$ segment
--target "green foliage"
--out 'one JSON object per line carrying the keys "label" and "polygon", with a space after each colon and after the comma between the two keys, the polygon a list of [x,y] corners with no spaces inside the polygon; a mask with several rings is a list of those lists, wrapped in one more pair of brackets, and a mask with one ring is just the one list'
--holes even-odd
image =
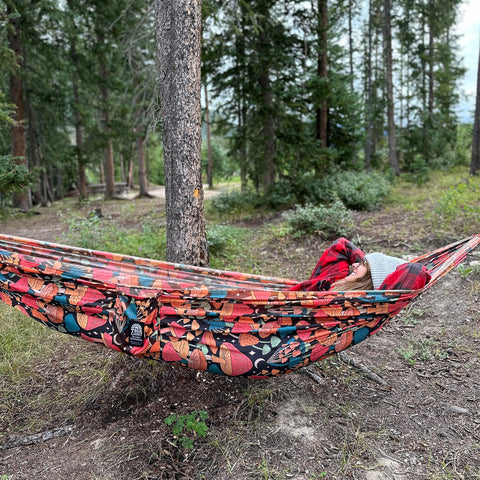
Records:
{"label": "green foliage", "polygon": [[237,190],[223,192],[219,195],[213,198],[211,204],[211,209],[221,215],[230,215],[234,216],[240,214],[251,213],[259,201],[259,196],[250,191],[244,192]]}
{"label": "green foliage", "polygon": [[383,175],[374,172],[369,174],[364,172],[344,171],[333,175],[324,182],[324,186],[336,192],[346,207],[356,210],[363,210],[372,211],[377,207],[390,191],[391,187],[390,181]]}
{"label": "green foliage", "polygon": [[236,243],[241,242],[244,235],[244,230],[242,229],[232,227],[225,225],[218,224],[208,228],[207,233],[207,237],[209,252],[211,257],[228,256],[230,252],[234,250]]}
{"label": "green foliage", "polygon": [[155,133],[150,136],[148,147],[148,156],[149,160],[148,165],[148,176],[151,182],[156,185],[165,185],[164,162],[163,146],[161,142],[161,136]]}
{"label": "green foliage", "polygon": [[298,206],[292,211],[287,212],[283,215],[295,237],[306,233],[316,233],[328,236],[334,235],[339,236],[347,236],[353,228],[353,222],[351,213],[345,206],[339,198],[335,197],[332,203],[328,206],[316,206],[310,205],[302,206]]}
{"label": "green foliage", "polygon": [[408,182],[414,183],[418,185],[422,185],[429,181],[431,170],[425,159],[423,155],[418,153],[414,154],[410,161],[406,165],[406,170],[403,176]]}
{"label": "green foliage", "polygon": [[463,264],[460,264],[457,269],[461,277],[465,279],[466,278],[471,274],[473,273],[473,268],[471,267],[467,267]]}
{"label": "green foliage", "polygon": [[194,449],[194,441],[192,436],[205,437],[208,432],[208,427],[205,422],[208,418],[208,413],[205,411],[194,411],[189,414],[184,415],[172,414],[164,419],[164,424],[167,426],[171,426],[172,432],[180,444],[182,448],[189,449]]}
{"label": "green foliage", "polygon": [[480,195],[480,186],[477,179],[472,179],[454,186],[450,186],[441,196],[434,208],[430,218],[434,228],[438,230],[451,230],[452,228],[457,232],[465,235],[477,233],[478,226],[480,219],[480,206],[478,202]]}
{"label": "green foliage", "polygon": [[42,354],[47,355],[50,350],[51,344],[47,341],[51,335],[51,331],[21,313],[2,303],[0,303],[0,377],[14,381],[19,380],[25,381],[31,373],[31,363]]}
{"label": "green foliage", "polygon": [[86,248],[107,251],[127,255],[158,259],[165,258],[166,242],[165,230],[156,228],[150,224],[144,224],[141,230],[124,231],[125,229],[110,222],[108,218],[102,218],[93,213],[89,217],[69,216],[65,219],[69,227],[69,236],[76,245]]}
{"label": "green foliage", "polygon": [[5,195],[13,192],[17,192],[22,190],[34,180],[34,173],[29,173],[24,163],[17,164],[12,156],[8,155],[6,156],[0,156],[0,194]]}
{"label": "green foliage", "polygon": [[[224,146],[214,137],[212,140],[212,151],[213,173],[214,178],[219,179],[230,179],[237,173],[238,167],[232,160]],[[208,164],[208,150],[207,143],[205,140],[202,144],[202,171],[206,173]]]}

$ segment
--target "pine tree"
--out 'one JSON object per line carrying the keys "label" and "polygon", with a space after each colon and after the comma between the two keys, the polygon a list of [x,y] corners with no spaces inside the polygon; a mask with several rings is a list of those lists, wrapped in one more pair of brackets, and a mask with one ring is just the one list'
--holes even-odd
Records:
{"label": "pine tree", "polygon": [[391,18],[391,5],[390,0],[384,0],[385,34],[385,77],[386,85],[387,107],[388,131],[389,161],[391,167],[395,174],[395,175],[399,175],[400,171],[397,148],[396,127],[395,121],[394,106],[393,68],[392,47]]}
{"label": "pine tree", "polygon": [[200,33],[201,21],[201,0],[156,0],[155,4],[156,18],[157,46],[159,65],[161,113],[165,166],[167,230],[167,260],[173,262],[183,262],[194,265],[208,265],[208,250],[206,238],[201,173],[201,107],[200,103],[201,83],[200,69],[201,61]]}
{"label": "pine tree", "polygon": [[[10,50],[14,53],[16,66],[10,73],[10,102],[15,106],[15,110],[12,116],[14,123],[11,127],[11,154],[14,160],[17,165],[25,165],[28,172],[28,165],[26,147],[26,131],[25,127],[26,119],[24,91],[24,60],[25,54],[23,46],[22,33],[22,23],[21,16],[17,16],[18,12],[8,3],[6,13],[9,19],[8,40]],[[13,196],[14,206],[22,210],[28,210],[31,206],[31,199],[29,189],[17,192]]]}
{"label": "pine tree", "polygon": [[472,153],[470,167],[470,175],[478,175],[480,172],[480,48],[479,50],[479,57],[477,73],[476,97],[476,101],[474,117],[473,135],[472,142]]}

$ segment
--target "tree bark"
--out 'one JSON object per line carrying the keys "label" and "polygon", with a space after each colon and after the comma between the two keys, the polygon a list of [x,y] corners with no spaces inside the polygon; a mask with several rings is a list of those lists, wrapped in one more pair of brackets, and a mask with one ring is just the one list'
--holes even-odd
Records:
{"label": "tree bark", "polygon": [[101,91],[104,126],[106,137],[106,145],[104,150],[105,168],[105,179],[106,181],[105,198],[111,198],[115,196],[115,174],[113,148],[113,142],[111,134],[109,103],[108,76],[106,61],[104,57],[105,42],[102,34],[100,34],[98,39],[99,49],[99,55],[101,83]]}
{"label": "tree bark", "polygon": [[477,80],[476,103],[474,117],[473,135],[472,144],[472,154],[470,168],[470,175],[478,175],[480,172],[480,48],[479,50],[479,55],[477,75]]}
{"label": "tree bark", "polygon": [[204,90],[205,100],[205,115],[207,134],[207,151],[208,155],[207,174],[207,179],[210,190],[213,188],[213,162],[212,151],[211,138],[210,119],[209,110],[208,95],[208,91],[206,79],[205,80]]}
{"label": "tree bark", "polygon": [[167,229],[167,261],[197,265],[208,265],[208,251],[203,200],[204,196],[201,173],[201,0],[155,0],[156,25],[160,91],[162,129],[164,152]]}
{"label": "tree bark", "polygon": [[[319,48],[317,73],[320,79],[321,79],[326,83],[328,79],[328,59],[327,55],[328,47],[327,43],[328,39],[328,13],[327,0],[318,0],[318,20],[319,24],[318,29],[319,34],[318,36]],[[326,95],[325,92],[317,111],[317,140],[319,140],[322,148],[328,147],[328,108]]]}
{"label": "tree bark", "polygon": [[391,22],[391,0],[384,0],[384,15],[385,19],[384,34],[385,78],[387,102],[388,134],[389,154],[389,159],[390,165],[397,177],[400,173],[396,139],[396,129],[394,115],[393,75],[392,45]]}
{"label": "tree bark", "polygon": [[273,105],[272,88],[271,84],[269,59],[271,55],[271,42],[266,34],[269,11],[268,6],[264,5],[261,12],[261,29],[259,39],[259,56],[260,66],[259,81],[260,89],[263,101],[262,112],[262,135],[264,140],[263,153],[263,163],[262,167],[264,182],[264,186],[268,187],[274,183],[275,179],[275,164],[274,160],[276,147],[275,142],[275,127],[273,115],[274,108]]}
{"label": "tree bark", "polygon": [[144,152],[145,136],[139,134],[136,139],[137,149],[138,172],[139,176],[139,196],[144,197],[149,196],[147,184],[146,168],[145,157]]}
{"label": "tree bark", "polygon": [[270,76],[267,68],[263,68],[260,74],[259,81],[263,98],[264,114],[262,131],[264,140],[265,141],[263,158],[264,162],[264,185],[267,187],[273,184],[275,180],[275,166],[274,162],[275,148],[275,135],[273,113],[273,102],[272,97]]}
{"label": "tree bark", "polygon": [[367,99],[366,110],[366,132],[367,132],[364,151],[365,161],[365,168],[368,173],[371,167],[371,161],[373,150],[373,111],[373,95],[372,48],[372,0],[369,0],[368,27],[367,36],[366,68],[366,95]]}
{"label": "tree bark", "polygon": [[[11,153],[14,160],[18,165],[24,164],[28,169],[28,163],[26,153],[25,108],[22,76],[23,68],[23,61],[21,31],[18,18],[10,18],[10,27],[8,30],[8,39],[9,47],[14,53],[16,62],[18,66],[10,75],[10,86],[9,90],[11,103],[15,105],[15,111],[12,116],[14,123],[11,128]],[[22,210],[28,210],[31,206],[31,198],[29,189],[25,188],[23,192],[17,192],[13,194],[13,202],[14,206]],[[7,6],[7,15],[12,13],[11,8]]]}
{"label": "tree bark", "polygon": [[350,77],[350,86],[353,93],[354,90],[354,63],[353,59],[354,53],[353,30],[352,22],[353,20],[353,0],[348,0],[348,27],[349,49],[349,55]]}
{"label": "tree bark", "polygon": [[74,116],[75,128],[76,150],[78,173],[78,191],[81,199],[86,199],[88,196],[88,192],[86,182],[86,177],[85,164],[83,160],[82,143],[83,145],[82,132],[81,119],[79,101],[78,85],[75,79],[73,81],[73,100]]}

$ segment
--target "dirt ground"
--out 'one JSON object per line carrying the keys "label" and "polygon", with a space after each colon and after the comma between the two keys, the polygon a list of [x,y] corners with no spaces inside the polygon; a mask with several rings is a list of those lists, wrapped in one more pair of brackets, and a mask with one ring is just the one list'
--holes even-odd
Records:
{"label": "dirt ground", "polygon": [[[171,365],[133,359],[75,339],[62,340],[53,354],[36,362],[31,388],[31,401],[9,413],[13,418],[0,418],[0,480],[25,480],[246,479],[274,479],[315,480],[320,478],[369,480],[480,479],[480,268],[480,252],[476,252],[466,260],[475,270],[468,276],[454,270],[374,336],[349,350],[347,354],[384,379],[386,386],[371,380],[365,373],[335,357],[308,368],[321,379],[320,383],[301,370],[280,378],[261,380],[215,376]],[[352,236],[368,249],[395,252],[430,250],[451,239],[428,231],[424,225],[421,212],[404,213],[382,210],[356,215],[356,230]],[[260,252],[267,274],[281,274],[299,278],[309,271],[328,242],[310,238],[287,241]],[[57,242],[67,226],[52,207],[40,209],[37,215],[0,223],[1,232]],[[179,415],[202,410],[208,413],[206,437],[193,436],[194,450],[183,449],[163,420],[173,412]],[[81,374],[82,364],[76,359],[79,374],[73,374],[69,366],[74,357],[88,364],[107,366],[105,380],[80,402],[76,398],[91,381]],[[30,416],[37,414],[34,397],[49,394],[53,399],[42,431],[27,428]],[[158,198],[135,201],[142,212],[162,206]],[[47,432],[56,438],[36,442],[32,435]],[[103,211],[115,214],[116,204],[102,203]],[[11,426],[24,425],[21,436]],[[277,262],[284,264],[281,271],[272,268]]]}

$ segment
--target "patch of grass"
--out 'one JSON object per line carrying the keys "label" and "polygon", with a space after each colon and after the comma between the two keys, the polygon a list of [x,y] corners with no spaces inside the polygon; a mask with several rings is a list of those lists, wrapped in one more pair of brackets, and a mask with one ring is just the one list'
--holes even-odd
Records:
{"label": "patch of grass", "polygon": [[429,217],[433,227],[437,230],[448,230],[453,229],[457,234],[468,235],[476,232],[478,224],[480,220],[480,205],[478,200],[480,195],[480,183],[478,178],[473,178],[451,186],[443,192],[437,201],[432,212]]}
{"label": "patch of grass", "polygon": [[28,377],[32,372],[32,365],[38,357],[42,357],[50,352],[54,346],[55,342],[53,338],[54,334],[43,326],[20,312],[0,302],[0,378],[15,382],[27,381]]}
{"label": "patch of grass", "polygon": [[142,227],[130,230],[117,226],[109,216],[101,217],[94,213],[86,217],[79,215],[73,215],[65,219],[69,227],[69,231],[67,237],[69,242],[84,248],[113,252],[126,255],[156,259],[160,259],[165,258],[166,242],[166,233],[164,228],[159,228],[147,223],[143,224]]}
{"label": "patch of grass", "polygon": [[207,229],[207,238],[209,249],[211,267],[221,269],[228,266],[239,252],[248,250],[243,247],[249,244],[247,237],[251,234],[250,230],[242,228],[229,226],[229,225],[216,224]]}
{"label": "patch of grass", "polygon": [[[35,432],[44,425],[48,423],[52,413],[51,403],[57,398],[55,389],[48,389],[47,382],[37,367],[38,360],[47,358],[53,351],[58,343],[64,343],[62,338],[30,318],[8,306],[0,303],[0,396],[2,400],[0,407],[1,433],[10,434],[25,431]],[[43,394],[45,390],[49,390],[49,398],[47,402]],[[22,411],[22,422],[17,420],[16,415]],[[25,416],[25,409],[37,413]]]}
{"label": "patch of grass", "polygon": [[425,363],[436,360],[445,360],[448,356],[447,350],[440,344],[430,339],[423,339],[419,340],[413,340],[407,348],[399,348],[397,351],[400,357],[408,364],[412,366],[418,362]]}
{"label": "patch of grass", "polygon": [[368,437],[370,434],[363,432],[357,427],[356,429],[352,424],[352,427],[346,430],[343,444],[339,453],[339,463],[338,468],[340,473],[344,476],[349,476],[356,470],[366,468],[363,463],[368,461],[374,455],[369,443],[370,443]]}
{"label": "patch of grass", "polygon": [[429,180],[425,184],[421,185],[413,184],[402,178],[396,180],[392,188],[383,203],[387,207],[399,207],[406,210],[414,211],[425,208],[425,204],[432,204],[438,201],[446,190],[452,186],[464,182],[468,175],[467,167],[461,166],[447,171],[442,170],[431,172]]}
{"label": "patch of grass", "polygon": [[408,309],[401,319],[404,324],[407,325],[416,325],[419,323],[420,319],[424,317],[425,313],[425,311],[419,308],[417,308],[413,305],[412,307]]}

